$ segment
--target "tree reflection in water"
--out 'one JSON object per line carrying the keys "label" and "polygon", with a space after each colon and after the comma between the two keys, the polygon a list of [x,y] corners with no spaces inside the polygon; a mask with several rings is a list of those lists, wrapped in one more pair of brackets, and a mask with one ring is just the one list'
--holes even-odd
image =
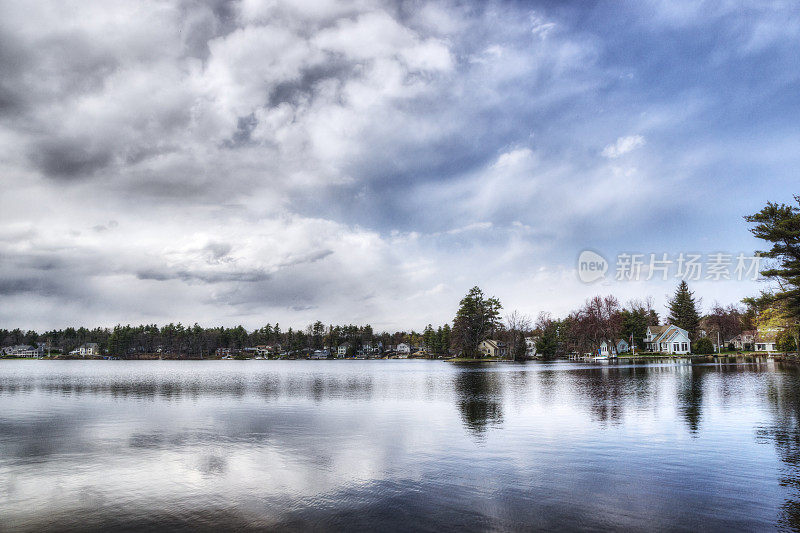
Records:
{"label": "tree reflection in water", "polygon": [[705,372],[717,370],[713,367],[707,367],[696,365],[688,365],[682,368],[684,371],[682,378],[679,382],[677,395],[679,404],[679,410],[684,418],[689,430],[693,437],[697,437],[700,426],[702,414],[703,390],[703,377]]}
{"label": "tree reflection in water", "polygon": [[[771,440],[775,445],[778,455],[787,467],[781,478],[781,485],[792,489],[794,494],[781,505],[782,513],[779,519],[779,526],[796,531],[800,530],[800,370],[791,364],[781,369],[786,373],[778,375],[768,384],[767,395],[772,406],[775,419],[773,426],[763,428],[758,431],[759,437]],[[779,362],[775,367],[782,368]]]}
{"label": "tree reflection in water", "polygon": [[482,439],[489,426],[500,427],[503,421],[503,412],[502,407],[503,393],[501,379],[496,372],[489,371],[483,366],[462,367],[454,379],[454,384],[459,408],[463,424],[477,437]]}

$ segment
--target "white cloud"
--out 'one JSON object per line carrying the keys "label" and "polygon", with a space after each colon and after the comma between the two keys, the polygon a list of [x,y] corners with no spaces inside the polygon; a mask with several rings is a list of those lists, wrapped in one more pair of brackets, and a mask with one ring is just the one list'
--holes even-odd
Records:
{"label": "white cloud", "polygon": [[613,143],[606,146],[601,153],[602,156],[611,159],[615,159],[645,144],[645,138],[640,135],[634,135],[632,136],[620,137]]}
{"label": "white cloud", "polygon": [[[731,152],[728,139],[683,148],[678,130],[709,115],[721,105],[712,91],[692,90],[675,98],[651,97],[638,85],[642,106],[633,105],[628,86],[648,79],[645,64],[610,65],[602,31],[583,31],[557,12],[530,13],[526,6],[499,2],[484,10],[463,3],[431,2],[412,10],[376,0],[286,0],[219,3],[110,0],[106,3],[5,1],[0,26],[0,181],[0,257],[0,322],[24,328],[150,320],[257,325],[266,320],[293,323],[371,321],[377,327],[416,328],[448,319],[463,292],[476,283],[530,312],[574,305],[582,286],[557,290],[565,268],[588,239],[631,239],[628,217],[635,216],[651,241],[663,219],[693,222],[674,215],[687,204],[677,198],[650,208],[645,200],[680,183],[691,186],[695,170]],[[766,151],[745,134],[735,146],[748,146],[748,169],[765,160],[792,165],[796,153],[788,142]],[[756,52],[792,34],[775,15],[747,25]],[[645,144],[643,135],[620,137],[597,156],[596,140],[613,131],[658,132],[659,147],[639,153],[634,166],[621,156]],[[790,138],[778,129],[769,140]],[[620,82],[620,71],[636,73]],[[415,294],[414,306],[402,305]]]}

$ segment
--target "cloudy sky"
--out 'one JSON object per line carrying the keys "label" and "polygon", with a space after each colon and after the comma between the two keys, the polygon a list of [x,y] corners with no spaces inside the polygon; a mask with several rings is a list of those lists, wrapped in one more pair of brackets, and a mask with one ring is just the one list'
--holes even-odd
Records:
{"label": "cloudy sky", "polygon": [[[475,283],[501,298],[507,310],[564,314],[593,294],[615,294],[622,300],[649,295],[661,306],[676,281],[580,283],[575,272],[578,254],[587,247],[613,260],[617,253],[750,252],[759,248],[742,218],[770,200],[787,202],[797,193],[800,156],[800,10],[795,2],[518,2],[435,2],[362,0],[0,1],[0,327],[36,328],[174,321],[258,327],[269,321],[301,327],[312,321],[370,323],[378,329],[410,329],[451,320],[460,297]],[[757,282],[701,281],[692,285],[705,304],[734,302],[761,287]]]}

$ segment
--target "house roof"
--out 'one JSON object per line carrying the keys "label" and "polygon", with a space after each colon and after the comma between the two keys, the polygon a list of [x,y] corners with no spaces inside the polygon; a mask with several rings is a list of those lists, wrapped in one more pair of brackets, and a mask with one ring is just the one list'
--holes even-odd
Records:
{"label": "house roof", "polygon": [[757,331],[755,338],[755,342],[760,343],[771,343],[776,342],[777,334],[778,333],[774,331],[767,330],[763,331]]}
{"label": "house roof", "polygon": [[664,326],[657,326],[660,328],[664,328],[661,333],[662,334],[656,336],[656,338],[651,342],[656,343],[671,342],[678,334],[682,333],[688,337],[688,333],[684,330],[674,325],[666,325]]}
{"label": "house roof", "polygon": [[487,339],[482,342],[490,346],[495,349],[497,349],[506,345],[502,341],[490,339]]}

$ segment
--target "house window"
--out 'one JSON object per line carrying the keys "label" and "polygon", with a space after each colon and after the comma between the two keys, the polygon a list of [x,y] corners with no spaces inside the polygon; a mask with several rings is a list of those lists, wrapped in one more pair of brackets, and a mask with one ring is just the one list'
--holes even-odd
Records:
{"label": "house window", "polygon": [[688,349],[687,343],[682,343],[682,348],[680,348],[684,351],[687,351]]}
{"label": "house window", "polygon": [[678,343],[674,343],[673,346],[673,351],[678,351],[680,350],[679,345]]}

